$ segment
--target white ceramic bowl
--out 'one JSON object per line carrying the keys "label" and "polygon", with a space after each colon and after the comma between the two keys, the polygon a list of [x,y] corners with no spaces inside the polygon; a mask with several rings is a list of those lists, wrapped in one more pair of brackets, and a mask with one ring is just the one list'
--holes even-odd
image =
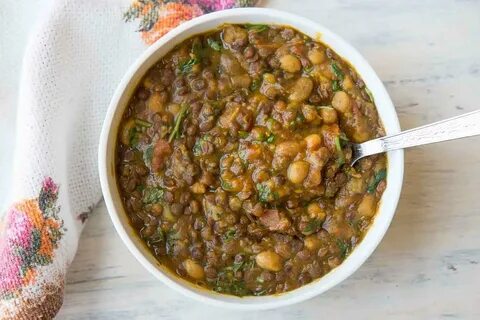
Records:
{"label": "white ceramic bowl", "polygon": [[128,249],[145,268],[169,287],[199,301],[218,306],[240,309],[269,309],[300,302],[320,294],[338,284],[357,270],[372,253],[383,237],[393,217],[401,191],[404,165],[403,151],[388,152],[387,187],[382,198],[377,215],[366,236],[342,264],[321,278],[293,291],[277,295],[257,297],[237,297],[219,294],[193,285],[173,274],[159,264],[135,233],[123,208],[117,187],[115,172],[115,146],[118,128],[123,114],[134,89],[148,69],[175,46],[193,35],[211,30],[225,23],[254,23],[287,25],[295,28],[315,39],[319,39],[352,64],[372,93],[387,134],[399,133],[400,127],[394,107],[381,81],[366,60],[352,47],[337,35],[321,25],[299,16],[271,9],[250,8],[228,10],[201,16],[183,24],[167,34],[146,50],[129,69],[115,92],[108,110],[101,135],[99,150],[99,168],[102,190],[107,207],[115,228]]}

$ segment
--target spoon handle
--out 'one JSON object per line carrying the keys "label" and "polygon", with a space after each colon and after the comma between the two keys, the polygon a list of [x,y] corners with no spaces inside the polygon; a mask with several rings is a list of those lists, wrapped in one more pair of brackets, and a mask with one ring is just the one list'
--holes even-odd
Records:
{"label": "spoon handle", "polygon": [[362,157],[387,151],[428,144],[472,136],[480,135],[480,110],[476,110],[465,114],[423,126],[404,131],[397,134],[383,137],[357,145],[358,152]]}

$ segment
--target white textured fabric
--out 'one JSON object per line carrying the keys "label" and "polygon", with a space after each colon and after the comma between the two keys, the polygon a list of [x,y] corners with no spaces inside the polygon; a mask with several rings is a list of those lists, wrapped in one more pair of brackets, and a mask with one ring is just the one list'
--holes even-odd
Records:
{"label": "white textured fabric", "polygon": [[146,47],[139,34],[135,32],[136,24],[126,24],[123,20],[123,14],[129,7],[131,1],[105,0],[53,0],[31,35],[24,57],[19,88],[13,175],[8,201],[11,205],[0,224],[0,319],[28,319],[53,317],[62,303],[65,273],[75,254],[79,237],[88,214],[101,197],[101,193],[97,168],[97,151],[100,132],[106,110],[115,88],[131,63]]}
{"label": "white textured fabric", "polygon": [[[67,233],[71,247],[75,248],[79,233],[83,225],[78,215],[89,210],[102,198],[97,169],[97,153],[99,136],[105,113],[114,90],[128,67],[145,47],[135,30],[135,26],[123,23],[122,15],[128,6],[129,1],[107,0],[64,0],[53,2],[52,7],[33,34],[25,55],[20,85],[17,121],[17,131],[12,190],[12,201],[36,195],[44,177],[49,176],[60,186],[59,201],[63,212],[71,212],[71,220],[64,219],[66,229],[78,231]],[[68,263],[72,260],[76,250],[69,250]]]}

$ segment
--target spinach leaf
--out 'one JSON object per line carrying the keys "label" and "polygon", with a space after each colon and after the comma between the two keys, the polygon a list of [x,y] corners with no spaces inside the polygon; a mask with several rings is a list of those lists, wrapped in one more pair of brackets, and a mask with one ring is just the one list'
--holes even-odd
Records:
{"label": "spinach leaf", "polygon": [[379,183],[386,178],[386,169],[381,169],[376,173],[372,182],[368,187],[367,192],[370,193],[374,193]]}
{"label": "spinach leaf", "polygon": [[136,125],[142,127],[148,128],[152,126],[152,122],[151,124],[150,122],[137,118],[134,120]]}
{"label": "spinach leaf", "polygon": [[220,43],[217,41],[210,38],[208,38],[207,41],[208,45],[214,50],[217,51],[221,51],[222,47]]}
{"label": "spinach leaf", "polygon": [[341,88],[338,80],[333,80],[332,83],[332,89],[334,92],[342,90],[341,89]]}
{"label": "spinach leaf", "polygon": [[332,70],[337,79],[342,80],[344,79],[344,74],[340,67],[335,63],[337,62],[332,62],[331,65]]}
{"label": "spinach leaf", "polygon": [[246,24],[245,27],[249,30],[255,32],[261,32],[265,31],[269,29],[269,26],[264,24]]}

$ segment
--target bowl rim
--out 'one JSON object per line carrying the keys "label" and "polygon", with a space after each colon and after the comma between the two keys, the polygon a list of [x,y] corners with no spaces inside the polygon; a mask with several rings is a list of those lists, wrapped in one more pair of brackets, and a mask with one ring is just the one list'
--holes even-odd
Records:
{"label": "bowl rim", "polygon": [[[201,31],[189,32],[197,27],[214,22],[219,26],[224,23],[239,23],[234,19],[243,20],[247,23],[252,20],[260,20],[267,24],[275,24],[275,21],[282,21],[281,25],[289,25],[300,31],[314,37],[304,29],[317,30],[315,37],[330,47],[353,66],[369,88],[376,102],[376,106],[387,134],[400,133],[400,126],[394,106],[383,84],[369,63],[361,56],[359,52],[340,37],[322,25],[303,17],[275,9],[263,8],[238,8],[210,13],[193,19],[182,24],[168,33],[146,49],[130,67],[117,87],[109,105],[101,132],[98,153],[98,160],[101,188],[109,215],[120,238],[137,261],[153,275],[169,287],[198,301],[221,307],[245,310],[262,310],[285,306],[304,301],[320,294],[340,283],[356,271],[375,250],[389,227],[397,206],[403,182],[404,156],[403,150],[399,150],[388,152],[387,187],[383,195],[374,221],[360,243],[340,265],[312,283],[282,294],[265,296],[236,297],[217,293],[211,290],[200,288],[177,276],[171,274],[149,258],[145,248],[141,248],[135,235],[130,235],[124,221],[126,215],[123,211],[123,206],[118,200],[118,192],[114,168],[109,158],[114,157],[109,150],[116,140],[117,128],[112,125],[114,118],[122,115],[124,110],[119,111],[122,100],[128,101],[131,96],[132,85],[135,77],[141,78],[153,63],[149,60],[167,44],[173,47],[192,35],[205,32]],[[335,42],[334,47],[330,41]]]}

